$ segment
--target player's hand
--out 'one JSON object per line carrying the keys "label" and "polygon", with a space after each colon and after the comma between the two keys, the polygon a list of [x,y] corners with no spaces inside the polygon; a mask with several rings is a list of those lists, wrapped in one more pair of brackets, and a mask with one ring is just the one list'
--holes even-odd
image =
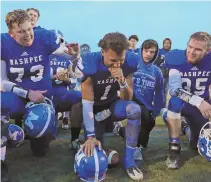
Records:
{"label": "player's hand", "polygon": [[204,101],[203,100],[199,107],[199,109],[203,116],[208,119],[211,119],[211,106],[208,102]]}
{"label": "player's hand", "polygon": [[121,66],[120,68],[121,64],[119,63],[115,63],[112,68],[109,68],[110,73],[111,71],[111,76],[117,79],[117,81],[121,84],[125,82],[125,78],[122,71]]}
{"label": "player's hand", "polygon": [[65,49],[65,53],[70,54],[68,55],[72,55],[78,57],[78,56],[80,52],[80,45],[79,47],[78,43],[73,43],[69,44],[66,44],[67,49],[68,48],[67,52]]}
{"label": "player's hand", "polygon": [[102,149],[101,142],[97,140],[97,139],[93,137],[89,137],[86,141],[82,146],[83,152],[84,150],[85,155],[89,157],[93,155],[93,151],[95,146],[97,145],[100,151]]}
{"label": "player's hand", "polygon": [[66,70],[64,70],[57,72],[57,74],[56,75],[58,80],[63,81],[67,79],[69,75],[68,72],[67,68]]}
{"label": "player's hand", "polygon": [[35,90],[37,91],[30,90],[28,96],[29,100],[35,103],[40,103],[44,101],[45,99],[46,98],[42,95],[47,92],[47,90],[43,91]]}

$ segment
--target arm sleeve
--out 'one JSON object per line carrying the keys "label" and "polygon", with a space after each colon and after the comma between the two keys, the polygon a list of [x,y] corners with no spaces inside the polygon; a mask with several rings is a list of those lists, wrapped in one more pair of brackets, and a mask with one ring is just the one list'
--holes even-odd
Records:
{"label": "arm sleeve", "polygon": [[14,85],[17,85],[14,83],[9,81],[7,75],[6,66],[6,62],[2,60],[1,61],[1,79],[0,77],[1,81],[1,91],[6,92],[10,92],[12,89]]}
{"label": "arm sleeve", "polygon": [[177,69],[170,69],[169,74],[169,92],[171,96],[177,96],[177,92],[176,92],[178,89],[182,88],[182,79],[180,73]]}
{"label": "arm sleeve", "polygon": [[93,105],[95,103],[92,101],[90,101],[82,99],[83,108],[82,112],[83,110],[83,113],[84,123],[88,138],[90,136],[95,136],[94,121]]}
{"label": "arm sleeve", "polygon": [[158,69],[157,80],[155,91],[154,104],[154,108],[155,108],[153,112],[153,116],[156,117],[160,114],[160,110],[165,106],[164,103],[164,84],[162,72],[159,70]]}

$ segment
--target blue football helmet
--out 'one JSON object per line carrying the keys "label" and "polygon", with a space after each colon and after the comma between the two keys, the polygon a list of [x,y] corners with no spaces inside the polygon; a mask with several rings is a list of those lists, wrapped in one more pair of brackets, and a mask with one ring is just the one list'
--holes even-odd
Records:
{"label": "blue football helmet", "polygon": [[61,44],[65,44],[64,35],[60,30],[54,29],[53,30],[49,30],[53,32],[54,32],[57,38],[57,42],[58,40]]}
{"label": "blue football helmet", "polygon": [[89,182],[94,182],[101,181],[105,178],[107,169],[108,167],[108,159],[106,154],[104,150],[99,150],[97,146],[94,148],[93,156],[87,157],[84,153],[82,149],[79,150],[75,156],[74,169],[75,172],[82,181]]}
{"label": "blue football helmet", "polygon": [[32,102],[28,102],[25,107],[24,122],[24,128],[26,132],[30,137],[37,138],[51,134],[55,133],[56,121],[55,111],[53,106],[52,101],[47,98],[45,98],[45,101],[41,103],[37,104],[36,104]]}
{"label": "blue football helmet", "polygon": [[207,122],[202,128],[199,135],[198,144],[198,151],[202,156],[206,158],[207,161],[211,162],[211,122]]}
{"label": "blue football helmet", "polygon": [[12,147],[16,147],[22,143],[23,143],[25,135],[23,129],[20,127],[14,124],[10,124],[8,128],[9,133],[8,144],[9,145]]}

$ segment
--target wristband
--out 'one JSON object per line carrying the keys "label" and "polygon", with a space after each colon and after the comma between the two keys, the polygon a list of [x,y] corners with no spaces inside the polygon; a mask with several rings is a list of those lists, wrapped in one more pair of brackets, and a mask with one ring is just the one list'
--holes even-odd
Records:
{"label": "wristband", "polygon": [[29,90],[24,89],[16,85],[13,86],[11,91],[15,94],[23,98],[28,98]]}
{"label": "wristband", "polygon": [[189,101],[190,104],[196,106],[198,109],[204,99],[196,95],[193,95]]}
{"label": "wristband", "polygon": [[118,84],[120,85],[120,89],[124,89],[128,87],[128,85],[126,81],[126,78],[125,80],[122,84]]}
{"label": "wristband", "polygon": [[198,109],[201,103],[204,99],[196,95],[191,94],[193,93],[188,92],[183,89],[178,89],[176,92],[178,97],[184,101],[187,102],[192,105],[197,107]]}
{"label": "wristband", "polygon": [[88,132],[87,130],[87,138],[95,138],[95,133],[93,132]]}

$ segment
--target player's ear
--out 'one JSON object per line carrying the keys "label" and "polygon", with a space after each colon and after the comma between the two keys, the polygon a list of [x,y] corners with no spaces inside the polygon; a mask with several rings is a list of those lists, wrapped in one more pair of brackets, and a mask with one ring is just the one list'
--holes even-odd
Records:
{"label": "player's ear", "polygon": [[208,48],[207,52],[205,53],[207,54],[211,53],[211,48]]}
{"label": "player's ear", "polygon": [[101,49],[101,53],[103,57],[104,56],[105,50],[103,49]]}
{"label": "player's ear", "polygon": [[14,34],[11,29],[10,31],[9,29],[8,33],[13,39],[14,35]]}

